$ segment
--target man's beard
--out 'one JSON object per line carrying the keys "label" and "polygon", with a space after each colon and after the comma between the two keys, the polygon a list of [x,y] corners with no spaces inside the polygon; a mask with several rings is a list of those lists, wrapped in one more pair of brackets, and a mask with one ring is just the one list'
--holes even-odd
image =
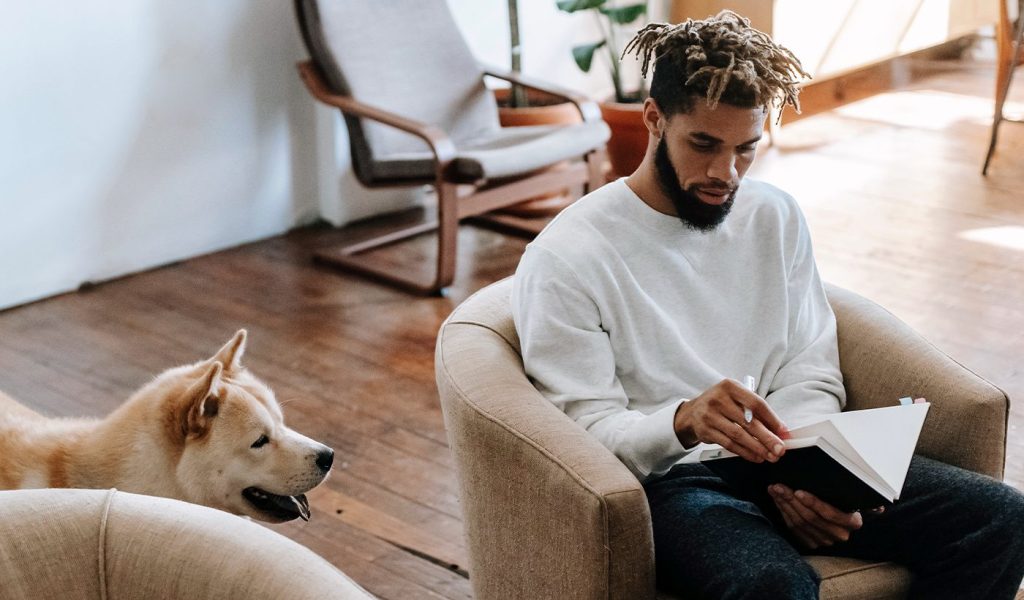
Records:
{"label": "man's beard", "polygon": [[669,158],[667,147],[663,137],[659,142],[656,152],[655,165],[659,184],[662,191],[670,200],[683,224],[694,231],[711,232],[722,223],[732,208],[737,189],[733,190],[722,205],[714,205],[703,202],[695,193],[700,186],[694,185],[684,189],[681,185],[679,177]]}

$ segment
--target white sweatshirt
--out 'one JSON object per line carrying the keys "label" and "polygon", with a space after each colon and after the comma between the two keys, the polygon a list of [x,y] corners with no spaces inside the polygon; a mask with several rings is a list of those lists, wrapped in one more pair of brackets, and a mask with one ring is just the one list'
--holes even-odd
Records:
{"label": "white sweatshirt", "polygon": [[674,432],[673,419],[680,402],[694,398],[724,378],[756,377],[757,389],[789,428],[842,409],[845,397],[839,366],[835,320],[816,268],[806,224],[794,200],[777,187],[744,178],[729,216],[714,232],[705,233],[688,230],[677,217],[661,214],[647,205],[621,179],[598,189],[566,209],[527,247],[514,277],[512,308],[527,373],[540,392],[609,448],[640,480],[666,472],[687,454]]}

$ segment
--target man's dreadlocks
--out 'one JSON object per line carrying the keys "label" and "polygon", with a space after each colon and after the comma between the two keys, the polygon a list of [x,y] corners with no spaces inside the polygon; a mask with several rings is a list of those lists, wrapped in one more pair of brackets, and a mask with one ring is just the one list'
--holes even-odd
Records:
{"label": "man's dreadlocks", "polygon": [[720,102],[741,107],[775,106],[780,108],[789,103],[799,114],[798,85],[802,77],[810,77],[803,69],[799,60],[787,49],[777,44],[766,34],[751,27],[749,20],[727,9],[712,18],[701,20],[688,20],[677,25],[658,23],[646,25],[625,47],[623,56],[633,51],[642,62],[642,73],[645,78],[653,58],[654,68],[650,94],[662,111],[669,115],[692,110],[694,98],[702,95],[712,109]]}

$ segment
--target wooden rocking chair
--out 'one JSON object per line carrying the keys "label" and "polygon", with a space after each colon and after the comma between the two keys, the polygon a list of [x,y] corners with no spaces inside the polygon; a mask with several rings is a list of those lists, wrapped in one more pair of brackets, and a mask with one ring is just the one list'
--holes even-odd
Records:
{"label": "wooden rocking chair", "polygon": [[[358,180],[367,187],[433,185],[437,195],[437,221],[396,228],[357,244],[322,250],[315,255],[318,260],[422,294],[438,294],[454,280],[458,223],[522,201],[544,192],[581,187],[586,192],[603,184],[604,144],[609,134],[596,105],[575,94],[478,65],[455,24],[444,0],[294,0],[300,28],[311,59],[298,65],[302,80],[316,99],[341,110],[348,128],[353,168]],[[483,82],[488,75],[542,90],[574,102],[584,120],[577,125],[501,128],[494,96]],[[426,266],[418,266],[419,274],[397,273],[386,261],[374,260],[373,249],[437,230],[437,265],[425,275]]]}

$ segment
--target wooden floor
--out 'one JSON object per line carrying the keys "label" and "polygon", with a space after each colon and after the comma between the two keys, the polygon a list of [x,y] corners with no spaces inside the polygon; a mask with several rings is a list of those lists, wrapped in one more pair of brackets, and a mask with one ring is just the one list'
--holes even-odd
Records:
{"label": "wooden floor", "polygon": [[[525,241],[465,226],[461,233],[459,276],[448,298],[416,298],[311,264],[311,249],[360,234],[360,229],[308,228],[286,236],[195,259],[0,313],[0,388],[34,407],[55,415],[104,415],[161,369],[208,356],[240,326],[251,331],[246,364],[275,388],[291,426],[337,449],[336,469],[326,485],[310,494],[313,520],[272,527],[323,555],[380,598],[470,598],[455,477],[433,380],[433,353],[436,330],[452,308],[478,288],[512,273]],[[993,73],[992,65],[965,63],[919,64],[928,76],[907,87],[784,126],[775,147],[764,149],[751,175],[772,181],[798,197],[810,224],[823,277],[859,292],[889,308],[949,354],[1006,390],[1011,398],[1024,399],[1024,126],[1007,124],[988,179],[979,174],[988,139]],[[1006,481],[1024,490],[1024,401],[1012,408]],[[425,239],[395,257],[430,254]]]}

